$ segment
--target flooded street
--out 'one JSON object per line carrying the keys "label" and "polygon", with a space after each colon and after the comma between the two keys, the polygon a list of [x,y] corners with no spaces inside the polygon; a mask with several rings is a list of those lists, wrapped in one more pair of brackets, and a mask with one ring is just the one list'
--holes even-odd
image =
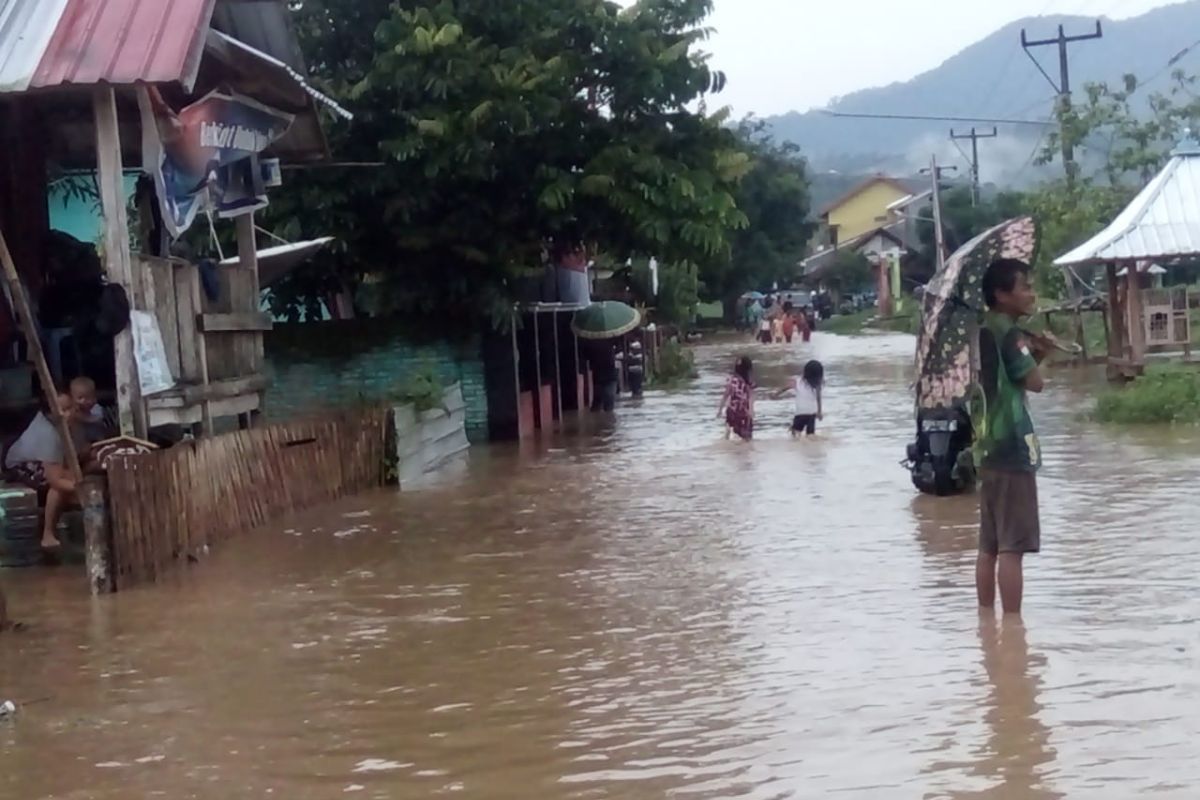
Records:
{"label": "flooded street", "polygon": [[[718,344],[698,348],[703,377],[692,389],[620,407],[617,422],[535,445],[476,449],[468,467],[424,491],[363,496],[232,541],[170,583],[92,602],[77,571],[3,573],[11,609],[31,630],[0,638],[0,697],[26,706],[16,721],[0,722],[0,797],[123,800],[130,798],[516,798],[1068,798],[1195,797],[1200,783],[1200,541],[1197,524],[1200,435],[1195,430],[1105,431],[1080,418],[1089,401],[1083,383],[1060,370],[1034,408],[1048,462],[1042,477],[1044,552],[1027,560],[1025,625],[979,620],[973,595],[976,500],[918,497],[898,463],[911,436],[910,337],[818,337],[810,349]],[[826,420],[815,442],[789,439],[790,400],[759,403],[759,438],[749,446],[724,441],[714,415],[726,372],[740,350],[759,360],[759,381],[773,387],[815,353],[827,366]]]}

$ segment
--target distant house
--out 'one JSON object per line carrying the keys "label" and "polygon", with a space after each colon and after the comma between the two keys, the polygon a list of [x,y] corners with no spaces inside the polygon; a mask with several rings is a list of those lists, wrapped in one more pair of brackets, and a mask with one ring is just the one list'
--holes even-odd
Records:
{"label": "distant house", "polygon": [[894,256],[903,261],[919,249],[917,214],[928,201],[930,190],[923,181],[909,181],[880,176],[875,176],[864,181],[822,210],[818,229],[810,256],[800,263],[805,282],[813,286],[821,283],[841,251],[860,252],[876,264]]}
{"label": "distant house", "polygon": [[881,175],[875,175],[863,181],[821,210],[814,248],[837,247],[896,221],[896,211],[901,203],[924,193],[927,189],[923,182],[901,180]]}
{"label": "distant house", "polygon": [[[880,312],[891,313],[893,295],[900,289],[892,283],[911,261],[919,249],[918,213],[928,202],[931,192],[923,182],[907,181],[881,176],[875,176],[866,180],[822,210],[813,253],[800,264],[804,282],[810,286],[838,290],[837,282],[829,280],[840,253],[846,252],[861,253],[875,266],[874,284],[878,291]],[[892,272],[894,263],[900,272]]]}

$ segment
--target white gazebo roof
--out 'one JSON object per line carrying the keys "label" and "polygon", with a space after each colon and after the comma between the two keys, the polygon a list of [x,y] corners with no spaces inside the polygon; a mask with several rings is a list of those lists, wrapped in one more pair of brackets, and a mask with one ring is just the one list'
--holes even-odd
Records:
{"label": "white gazebo roof", "polygon": [[1083,244],[1055,260],[1057,266],[1070,266],[1122,261],[1161,260],[1200,254],[1200,144],[1189,139],[1175,149],[1170,160],[1159,173],[1104,230]]}

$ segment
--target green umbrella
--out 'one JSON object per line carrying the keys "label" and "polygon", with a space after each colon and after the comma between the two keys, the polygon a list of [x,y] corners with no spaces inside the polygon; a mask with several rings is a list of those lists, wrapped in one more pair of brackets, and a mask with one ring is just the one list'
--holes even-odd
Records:
{"label": "green umbrella", "polygon": [[641,325],[641,314],[634,308],[624,303],[616,301],[601,301],[593,304],[577,312],[572,323],[572,329],[581,338],[599,340],[614,338],[630,333]]}

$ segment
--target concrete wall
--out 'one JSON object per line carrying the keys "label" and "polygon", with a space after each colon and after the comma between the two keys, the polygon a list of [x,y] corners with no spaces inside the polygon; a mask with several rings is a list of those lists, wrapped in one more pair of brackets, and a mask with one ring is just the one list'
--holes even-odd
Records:
{"label": "concrete wall", "polygon": [[307,415],[331,407],[342,407],[391,399],[413,373],[432,365],[445,384],[461,383],[463,396],[465,428],[472,441],[483,442],[489,438],[488,409],[480,342],[476,337],[462,343],[436,342],[414,342],[401,325],[391,320],[370,319],[277,325],[275,330],[265,334],[266,372],[272,383],[266,398],[267,419],[275,421]]}
{"label": "concrete wall", "polygon": [[467,450],[469,445],[465,429],[466,406],[460,385],[456,384],[443,394],[443,408],[418,413],[412,406],[398,406],[393,409],[393,421],[395,434],[398,482],[402,490],[419,483],[424,476],[439,469]]}

